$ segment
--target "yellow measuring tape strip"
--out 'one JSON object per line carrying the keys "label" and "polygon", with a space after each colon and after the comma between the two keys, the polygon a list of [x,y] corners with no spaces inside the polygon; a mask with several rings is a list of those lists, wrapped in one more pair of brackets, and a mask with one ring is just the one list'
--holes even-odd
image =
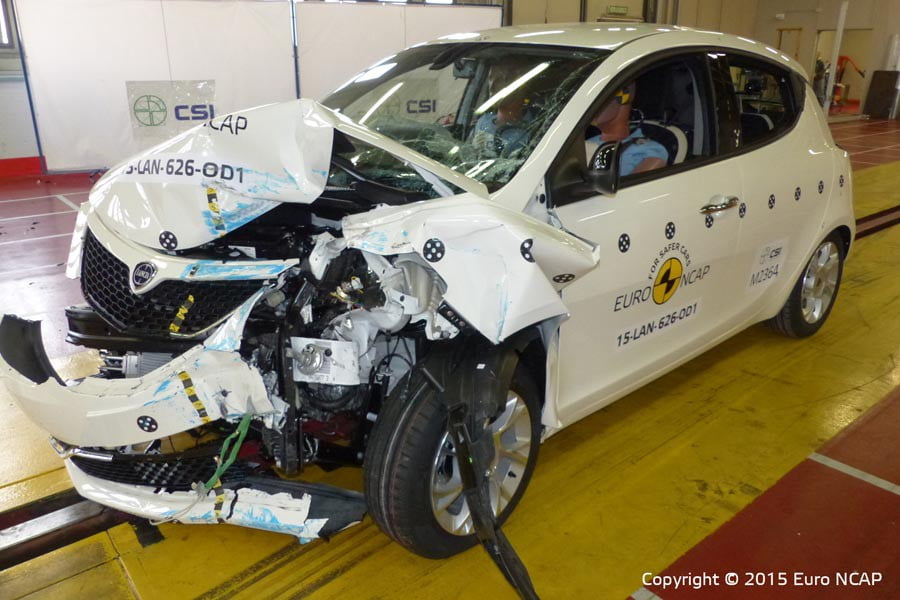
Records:
{"label": "yellow measuring tape strip", "polygon": [[209,417],[204,405],[197,395],[192,381],[188,373],[184,371],[178,373],[178,377],[181,381],[185,391],[194,408],[204,424],[209,423],[212,419]]}
{"label": "yellow measuring tape strip", "polygon": [[207,188],[206,192],[207,196],[208,207],[211,213],[211,216],[214,227],[217,231],[225,231],[226,227],[221,212],[217,197],[217,192],[212,188]]}
{"label": "yellow measuring tape strip", "polygon": [[226,521],[222,516],[222,510],[224,506],[225,498],[224,490],[222,487],[220,479],[217,479],[212,489],[215,493],[214,512],[217,522],[222,523]]}
{"label": "yellow measuring tape strip", "polygon": [[174,333],[178,333],[179,332],[188,312],[193,305],[195,300],[193,295],[188,295],[187,299],[182,304],[179,308],[173,321],[169,326],[169,330]]}

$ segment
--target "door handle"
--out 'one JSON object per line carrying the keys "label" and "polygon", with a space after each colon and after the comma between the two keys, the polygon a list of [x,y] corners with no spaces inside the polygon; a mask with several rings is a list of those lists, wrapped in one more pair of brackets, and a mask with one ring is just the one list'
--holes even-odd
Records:
{"label": "door handle", "polygon": [[722,198],[722,201],[718,203],[712,202],[704,206],[700,210],[700,214],[709,214],[733,208],[739,204],[739,198],[735,196],[730,196],[720,197],[722,196],[716,198]]}

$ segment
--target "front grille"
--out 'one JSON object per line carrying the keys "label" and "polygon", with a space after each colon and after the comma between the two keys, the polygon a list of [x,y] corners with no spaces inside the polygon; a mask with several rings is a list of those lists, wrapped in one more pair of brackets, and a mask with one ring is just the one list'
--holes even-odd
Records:
{"label": "front grille", "polygon": [[166,280],[140,296],[132,293],[129,284],[130,273],[128,267],[108,250],[87,230],[82,259],[81,287],[84,297],[94,310],[114,328],[124,333],[154,337],[170,337],[169,328],[188,296],[193,296],[193,301],[178,331],[180,335],[193,335],[209,327],[233,311],[261,287],[261,282],[256,280],[187,282],[178,280]]}
{"label": "front grille", "polygon": [[[88,475],[102,479],[125,484],[149,486],[167,491],[190,491],[192,482],[207,482],[212,476],[216,468],[214,457],[220,452],[220,445],[213,444],[182,452],[170,454],[148,454],[142,455],[111,453],[112,461],[106,461],[83,457],[76,454],[71,456],[73,463]],[[222,483],[239,481],[250,475],[250,469],[238,460],[221,477]]]}

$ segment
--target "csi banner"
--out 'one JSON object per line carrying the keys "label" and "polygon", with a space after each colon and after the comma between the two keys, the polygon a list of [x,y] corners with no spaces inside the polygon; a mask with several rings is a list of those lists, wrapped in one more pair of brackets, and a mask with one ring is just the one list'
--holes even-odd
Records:
{"label": "csi banner", "polygon": [[163,141],[181,132],[215,117],[215,80],[183,80],[181,81],[126,81],[127,98],[132,129],[135,140],[142,142],[152,142]]}

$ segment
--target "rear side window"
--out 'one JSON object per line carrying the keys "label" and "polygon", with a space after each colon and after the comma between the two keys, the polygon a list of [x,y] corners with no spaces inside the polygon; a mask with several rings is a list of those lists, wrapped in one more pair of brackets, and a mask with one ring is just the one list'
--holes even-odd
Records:
{"label": "rear side window", "polygon": [[795,99],[789,71],[771,64],[736,55],[728,55],[727,61],[733,87],[740,113],[741,145],[746,146],[773,140],[791,128],[799,115],[799,107]]}

